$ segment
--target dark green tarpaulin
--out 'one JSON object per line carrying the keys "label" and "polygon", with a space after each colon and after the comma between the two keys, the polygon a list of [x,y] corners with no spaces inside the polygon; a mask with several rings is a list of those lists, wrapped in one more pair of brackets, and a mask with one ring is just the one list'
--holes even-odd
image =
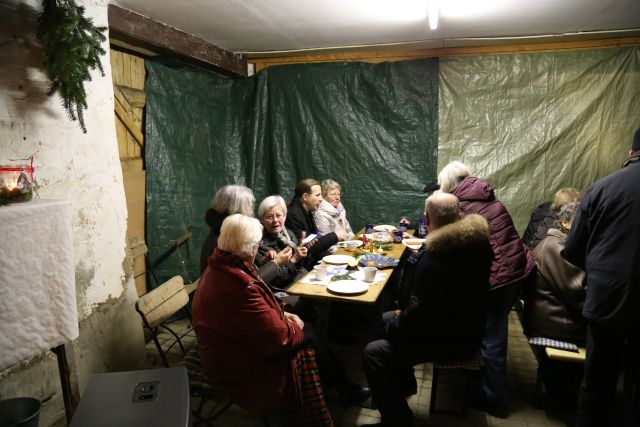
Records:
{"label": "dark green tarpaulin", "polygon": [[258,204],[266,195],[279,194],[289,200],[296,182],[304,178],[332,178],[342,185],[343,201],[353,228],[359,228],[366,222],[396,222],[400,215],[418,216],[422,211],[424,182],[435,178],[437,136],[438,62],[435,58],[412,61],[380,64],[342,63],[295,65],[266,69],[252,78],[228,80],[201,72],[172,68],[159,62],[145,61],[148,73],[145,89],[147,93],[145,158],[147,174],[147,241],[150,259],[154,260],[178,237],[186,231],[193,231],[193,239],[178,256],[172,256],[157,273],[161,281],[174,274],[185,274],[180,258],[184,261],[189,278],[197,278],[200,247],[208,230],[204,222],[204,214],[216,190],[227,183],[243,184],[253,189]]}
{"label": "dark green tarpaulin", "polygon": [[628,154],[634,130],[640,126],[640,46],[562,52],[452,57],[440,59],[440,92],[438,170],[454,159],[469,165],[474,175],[485,178],[494,186],[497,195],[509,209],[520,232],[524,230],[533,207],[549,199],[561,187],[575,187],[582,190],[601,177],[619,168]]}

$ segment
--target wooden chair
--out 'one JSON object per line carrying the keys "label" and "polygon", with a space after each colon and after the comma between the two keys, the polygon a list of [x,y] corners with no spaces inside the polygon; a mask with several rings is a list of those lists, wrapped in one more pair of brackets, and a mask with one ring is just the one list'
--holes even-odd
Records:
{"label": "wooden chair", "polygon": [[[181,276],[175,276],[166,282],[139,298],[135,305],[135,309],[140,315],[142,319],[144,328],[149,331],[163,363],[165,367],[169,367],[169,363],[166,357],[166,355],[177,342],[184,356],[185,350],[180,336],[165,323],[168,320],[179,310],[187,304],[189,300],[189,296],[184,284]],[[176,340],[166,348],[164,350],[158,339],[158,332],[161,328],[170,332]]]}
{"label": "wooden chair", "polygon": [[532,348],[533,352],[537,359],[538,363],[535,388],[534,389],[534,407],[539,408],[543,407],[542,398],[542,391],[544,372],[544,362],[541,358],[545,357],[551,360],[555,360],[563,362],[572,363],[584,364],[586,355],[586,348],[578,348],[578,353],[549,347],[544,347],[544,353],[540,354]]}
{"label": "wooden chair", "polygon": [[[450,412],[465,417],[468,405],[468,399],[470,379],[472,371],[479,371],[482,367],[484,363],[479,349],[471,358],[457,362],[443,362],[433,363],[432,387],[429,412],[432,414],[436,412]],[[452,370],[460,372],[464,375],[464,385],[462,406],[460,411],[438,410],[436,409],[438,383],[440,374],[444,370]]]}

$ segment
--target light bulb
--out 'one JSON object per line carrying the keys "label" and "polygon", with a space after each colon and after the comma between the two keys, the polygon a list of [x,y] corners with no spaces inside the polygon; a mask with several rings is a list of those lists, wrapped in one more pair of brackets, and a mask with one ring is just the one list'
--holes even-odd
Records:
{"label": "light bulb", "polygon": [[433,30],[437,29],[438,25],[439,13],[439,9],[438,0],[427,0],[427,7],[429,23],[430,29]]}

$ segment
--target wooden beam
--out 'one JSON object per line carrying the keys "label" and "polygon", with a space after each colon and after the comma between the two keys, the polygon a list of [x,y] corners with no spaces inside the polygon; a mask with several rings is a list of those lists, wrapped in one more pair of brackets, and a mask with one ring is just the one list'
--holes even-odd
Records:
{"label": "wooden beam", "polygon": [[208,70],[231,76],[247,76],[246,58],[242,55],[232,53],[185,32],[110,3],[108,9],[108,15],[110,38],[118,40],[175,58]]}
{"label": "wooden beam", "polygon": [[140,147],[144,147],[144,138],[142,133],[131,119],[127,113],[125,106],[123,106],[118,95],[115,98],[115,112],[117,116],[132,135]]}
{"label": "wooden beam", "polygon": [[120,85],[116,85],[117,88],[122,94],[131,107],[138,108],[144,108],[146,103],[146,94],[144,90],[136,89]]}
{"label": "wooden beam", "polygon": [[352,52],[319,53],[306,55],[271,57],[249,57],[249,62],[255,64],[256,72],[272,66],[301,63],[356,61],[375,63],[431,57],[462,56],[501,54],[545,52],[575,50],[634,45],[640,45],[640,37],[629,37],[627,38],[618,38],[546,43],[493,45],[487,46],[470,46],[424,49],[390,50],[381,49]]}

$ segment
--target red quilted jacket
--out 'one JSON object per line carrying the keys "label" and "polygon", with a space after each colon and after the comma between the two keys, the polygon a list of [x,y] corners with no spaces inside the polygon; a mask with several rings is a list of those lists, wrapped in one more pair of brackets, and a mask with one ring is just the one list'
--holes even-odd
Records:
{"label": "red quilted jacket", "polygon": [[476,177],[466,177],[452,193],[459,198],[461,212],[465,215],[475,213],[483,216],[489,224],[489,237],[495,257],[491,267],[490,282],[490,289],[493,290],[519,281],[528,276],[536,265],[531,252],[523,243],[516,230],[511,217],[504,205],[499,201],[495,197],[493,188],[485,181]]}

